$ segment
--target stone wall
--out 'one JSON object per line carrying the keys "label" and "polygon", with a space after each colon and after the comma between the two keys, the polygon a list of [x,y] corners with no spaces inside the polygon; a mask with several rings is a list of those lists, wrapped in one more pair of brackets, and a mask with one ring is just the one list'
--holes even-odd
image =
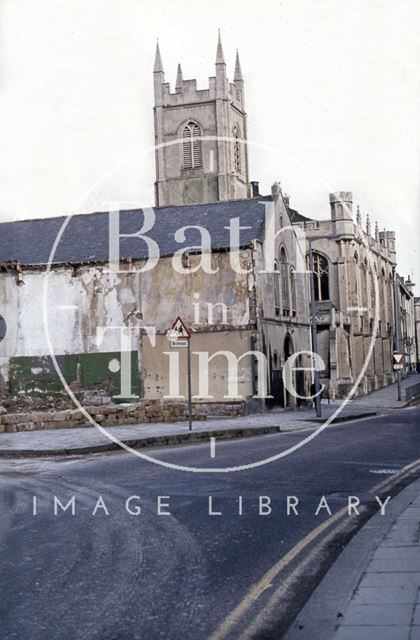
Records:
{"label": "stone wall", "polygon": [[[143,400],[137,403],[117,405],[88,406],[84,407],[97,423],[104,427],[162,422],[169,423],[188,420],[188,405],[184,402],[179,402],[155,400]],[[0,406],[0,433],[11,433],[25,431],[51,429],[67,429],[92,426],[79,409],[70,409],[59,411],[36,411],[21,413],[7,413],[4,408]],[[206,420],[207,415],[232,416],[243,415],[245,411],[245,402],[224,404],[215,403],[201,404],[194,404],[192,415],[194,420]]]}

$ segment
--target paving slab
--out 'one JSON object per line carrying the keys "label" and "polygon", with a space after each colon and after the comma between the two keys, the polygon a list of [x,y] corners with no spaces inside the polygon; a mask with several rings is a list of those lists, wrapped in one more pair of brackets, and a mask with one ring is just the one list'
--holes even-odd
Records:
{"label": "paving slab", "polygon": [[409,604],[382,603],[378,604],[356,604],[353,600],[346,611],[344,617],[340,623],[340,626],[396,626],[402,626],[409,625],[412,619],[413,605]]}
{"label": "paving slab", "polygon": [[371,604],[375,605],[384,604],[408,604],[413,605],[416,603],[418,588],[415,584],[405,582],[397,586],[388,586],[384,585],[382,580],[381,586],[359,586],[353,600],[355,605],[367,605]]}
{"label": "paving slab", "polygon": [[[385,518],[379,514],[372,517],[350,542],[318,586],[285,635],[283,640],[407,640],[413,640],[418,637],[420,628],[420,540],[418,535],[413,535],[415,523],[420,529],[420,516],[418,509],[420,490],[420,480],[415,480],[390,502]],[[404,539],[404,545],[389,546],[389,539]]]}
{"label": "paving slab", "polygon": [[383,626],[379,627],[365,626],[341,627],[338,631],[333,640],[411,640],[410,635],[410,626],[398,627]]}

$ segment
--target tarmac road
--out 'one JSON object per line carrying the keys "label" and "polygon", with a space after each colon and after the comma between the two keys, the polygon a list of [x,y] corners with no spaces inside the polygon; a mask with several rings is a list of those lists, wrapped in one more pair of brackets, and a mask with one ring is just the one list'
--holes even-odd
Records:
{"label": "tarmac road", "polygon": [[[58,460],[1,461],[0,470],[0,553],[0,612],[2,640],[91,640],[280,638],[324,572],[368,514],[380,510],[374,495],[384,498],[416,475],[416,465],[405,475],[404,468],[420,458],[420,406],[391,412],[379,417],[332,426],[306,446],[287,457],[256,469],[226,474],[187,473],[158,466],[124,452]],[[240,464],[264,458],[299,441],[302,433],[273,435],[216,443],[215,458],[210,458],[210,443],[149,450],[158,459],[182,465],[202,466]],[[362,515],[347,516],[348,495],[360,498]],[[287,515],[287,495],[296,508]],[[56,501],[54,514],[54,495],[68,509],[64,512]]]}

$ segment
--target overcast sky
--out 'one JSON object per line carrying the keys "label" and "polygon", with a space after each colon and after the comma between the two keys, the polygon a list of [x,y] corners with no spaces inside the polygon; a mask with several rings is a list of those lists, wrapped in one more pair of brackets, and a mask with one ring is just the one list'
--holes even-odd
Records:
{"label": "overcast sky", "polygon": [[153,104],[152,68],[156,40],[158,36],[167,80],[174,86],[177,62],[182,62],[184,79],[197,77],[199,88],[207,88],[208,76],[213,75],[218,26],[221,30],[228,74],[232,80],[235,50],[239,49],[245,82],[249,139],[258,146],[250,148],[251,179],[259,180],[264,193],[276,179],[291,196],[291,204],[305,214],[319,218],[329,216],[328,193],[334,190],[353,190],[354,200],[380,227],[397,230],[399,269],[403,275],[413,274],[420,284],[419,236],[420,66],[420,0],[259,0],[216,0],[210,1],[177,0],[0,0],[0,220],[50,216],[106,208],[109,201],[131,201],[152,206],[154,173],[152,108]]}

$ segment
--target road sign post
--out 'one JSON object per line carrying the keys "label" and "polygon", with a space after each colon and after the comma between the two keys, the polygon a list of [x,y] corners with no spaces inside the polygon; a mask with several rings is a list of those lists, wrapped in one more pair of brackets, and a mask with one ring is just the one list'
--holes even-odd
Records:
{"label": "road sign post", "polygon": [[192,375],[191,368],[191,339],[188,339],[187,354],[187,372],[188,394],[188,413],[189,431],[192,431],[192,399],[191,376]]}
{"label": "road sign post", "polygon": [[397,372],[398,395],[398,400],[401,400],[401,370],[403,370],[403,360],[404,354],[402,353],[398,353],[394,352],[393,355],[393,370]]}
{"label": "road sign post", "polygon": [[189,431],[192,431],[192,384],[191,379],[192,375],[191,356],[191,334],[179,315],[176,319],[167,335],[170,341],[171,348],[187,348],[187,383],[188,405],[188,419]]}

